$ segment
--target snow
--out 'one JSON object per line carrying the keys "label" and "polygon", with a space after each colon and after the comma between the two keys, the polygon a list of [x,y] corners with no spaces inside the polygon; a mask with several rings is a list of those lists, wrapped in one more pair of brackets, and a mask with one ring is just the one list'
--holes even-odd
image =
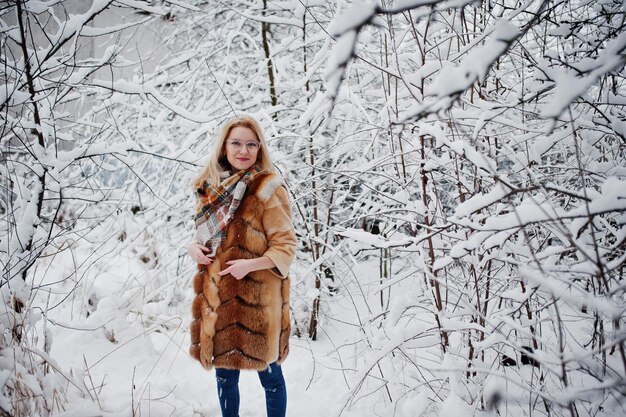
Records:
{"label": "snow", "polygon": [[[0,93],[4,125],[0,174],[0,261],[5,267],[0,290],[5,308],[0,317],[0,408],[25,405],[32,416],[219,416],[215,372],[205,370],[188,355],[193,266],[184,249],[193,232],[191,180],[206,161],[223,121],[235,113],[250,113],[262,121],[274,162],[287,181],[300,245],[291,272],[292,350],[283,367],[288,386],[289,416],[477,416],[538,414],[569,415],[568,402],[574,403],[580,416],[608,417],[625,413],[623,363],[618,351],[625,339],[618,326],[626,311],[622,281],[626,227],[625,100],[622,76],[626,36],[613,18],[624,6],[611,1],[555,4],[549,19],[541,19],[540,2],[496,4],[453,10],[469,1],[402,0],[386,8],[378,1],[271,1],[264,17],[258,4],[175,0],[150,3],[130,0],[114,1],[115,17],[107,22],[108,1],[96,0],[77,10],[64,3],[30,23],[47,22],[48,38],[36,38],[29,53],[38,91],[32,99],[24,81],[24,58],[12,47]],[[242,373],[242,417],[264,415],[264,393],[254,372]],[[270,107],[265,53],[260,42],[259,21],[268,22],[279,104]],[[307,337],[313,303],[320,297],[317,340]],[[532,355],[541,367],[519,363],[525,346],[537,346]],[[20,33],[1,16],[2,32],[10,44]],[[33,0],[23,4],[33,13],[44,13],[52,3]],[[502,366],[504,354],[519,362],[514,366]],[[36,105],[41,121],[33,120]]]}
{"label": "snow", "polygon": [[[113,26],[108,26],[100,28],[88,26],[83,26],[80,32],[82,36],[96,37],[108,34],[112,34],[116,33],[125,29],[131,28],[135,26],[138,26],[147,21],[148,21],[149,17],[141,21],[134,22],[130,22]],[[117,47],[113,47],[113,49],[117,49]]]}
{"label": "snow", "polygon": [[474,415],[474,408],[472,407],[464,400],[459,396],[452,392],[444,401],[439,410],[439,417],[457,417],[460,415]]}
{"label": "snow", "polygon": [[343,67],[346,66],[354,51],[357,31],[351,30],[342,34],[334,45],[330,56],[328,59],[327,70],[326,75],[328,88],[330,92],[337,92],[339,89],[340,83],[343,77]]}
{"label": "snow", "polygon": [[176,103],[176,99],[171,99],[164,96],[153,85],[147,84],[138,84],[127,80],[119,79],[114,81],[100,80],[95,80],[91,82],[92,85],[122,93],[129,94],[149,95],[169,109],[189,120],[198,123],[207,123],[213,120],[208,117],[203,117],[200,115],[193,113]]}
{"label": "snow", "polygon": [[544,108],[542,116],[546,117],[558,117],[574,99],[586,93],[594,81],[593,79],[579,77],[573,73],[565,71],[557,75],[555,79],[556,86],[553,100],[551,106]]}
{"label": "snow", "polygon": [[352,241],[367,247],[386,248],[394,246],[398,246],[409,245],[413,243],[413,239],[407,237],[401,238],[387,239],[360,229],[337,229],[336,234],[349,238]]}
{"label": "snow", "polygon": [[[71,324],[63,327],[48,323],[55,335],[51,356],[59,358],[59,366],[70,371],[92,394],[98,400],[92,403],[75,393],[71,394],[72,409],[60,414],[66,416],[98,414],[109,417],[129,415],[133,408],[146,414],[157,415],[186,416],[193,412],[209,415],[219,414],[214,371],[207,371],[188,355],[188,327],[190,316],[191,289],[188,285],[193,267],[186,262],[185,302],[174,307],[165,303],[146,303],[140,299],[129,306],[121,295],[131,290],[127,276],[140,274],[142,267],[134,261],[112,264],[115,258],[99,260],[107,272],[105,276],[97,276],[91,297],[99,300],[94,310],[84,322],[91,330],[76,328]],[[339,368],[335,351],[337,341],[351,338],[347,325],[323,323],[324,334],[318,342],[292,337],[290,354],[282,368],[288,386],[288,415],[312,416],[336,414],[342,405],[343,401],[319,401],[319,398],[348,398],[355,379],[362,379],[364,374]],[[243,372],[240,379],[241,399],[240,416],[255,416],[265,408],[263,392],[255,372]],[[394,335],[380,347],[384,352],[424,331],[424,326],[419,326],[405,329],[389,329]],[[357,405],[343,412],[343,416],[356,417],[368,414],[367,407]],[[55,316],[68,316],[74,307],[66,304],[55,311]],[[338,311],[332,318],[350,321],[355,320],[349,313]],[[72,260],[67,256],[56,261],[52,271],[62,267]],[[426,338],[413,347],[432,345],[436,340]]]}
{"label": "snow", "polygon": [[[135,9],[139,9],[151,14],[164,15],[167,13],[163,8],[159,7],[150,6],[144,2],[133,0],[115,0],[119,3],[126,6],[131,7]],[[168,0],[168,4],[170,1]]]}
{"label": "snow", "polygon": [[355,0],[346,11],[334,18],[328,27],[328,31],[335,36],[342,36],[349,31],[357,31],[360,27],[364,25],[375,15],[377,8],[376,3],[366,0]]}
{"label": "snow", "polygon": [[398,122],[405,122],[416,117],[421,117],[425,114],[435,113],[451,106],[455,97],[469,89],[473,83],[484,79],[493,63],[508,49],[510,44],[520,35],[519,29],[511,23],[503,19],[499,19],[489,28],[485,30],[485,34],[491,33],[491,37],[483,45],[470,50],[459,64],[455,64],[447,62],[442,62],[442,68],[432,83],[426,85],[425,94],[434,98],[415,105],[411,108],[403,111],[398,118]]}
{"label": "snow", "polygon": [[438,9],[444,10],[448,8],[458,7],[462,7],[473,2],[475,0],[454,0],[450,1],[442,2],[438,0],[397,0],[389,7],[385,9],[389,11],[395,13],[413,9],[418,9],[422,6],[434,6]]}
{"label": "snow", "polygon": [[27,10],[35,14],[39,14],[42,13],[47,10],[49,6],[48,2],[40,1],[28,1],[24,6],[24,10]]}
{"label": "snow", "polygon": [[554,95],[551,103],[542,110],[542,116],[548,118],[554,118],[560,116],[575,98],[585,95],[592,85],[596,83],[598,79],[614,69],[623,68],[626,61],[623,52],[626,47],[626,33],[622,32],[620,35],[610,41],[606,47],[596,59],[583,61],[584,65],[578,66],[577,71],[585,71],[586,75],[580,76],[568,70],[557,71],[553,77],[556,86]]}
{"label": "snow", "polygon": [[429,92],[436,92],[438,97],[443,97],[453,95],[465,90],[471,86],[475,81],[484,79],[490,67],[516,37],[519,36],[519,30],[512,24],[504,20],[499,20],[495,23],[491,37],[484,45],[469,52],[460,64],[454,66],[450,65],[444,66],[430,88]]}
{"label": "snow", "polygon": [[200,12],[201,10],[199,7],[195,6],[189,2],[185,1],[177,0],[166,0],[166,2],[180,7],[186,9]]}
{"label": "snow", "polygon": [[492,190],[485,194],[480,195],[476,195],[465,201],[465,202],[458,205],[455,210],[455,216],[459,218],[466,217],[484,208],[486,208],[500,201],[510,193],[510,189],[501,183],[499,183],[494,186]]}
{"label": "snow", "polygon": [[0,86],[0,103],[4,103],[9,99],[9,105],[18,105],[23,103],[27,101],[30,97],[28,93],[24,91],[17,90],[15,84],[4,84]]}
{"label": "snow", "polygon": [[255,21],[264,22],[272,24],[289,25],[296,26],[296,27],[301,25],[301,22],[299,20],[292,18],[282,18],[274,16],[255,15],[247,13],[241,13],[242,16],[248,19],[255,20]]}

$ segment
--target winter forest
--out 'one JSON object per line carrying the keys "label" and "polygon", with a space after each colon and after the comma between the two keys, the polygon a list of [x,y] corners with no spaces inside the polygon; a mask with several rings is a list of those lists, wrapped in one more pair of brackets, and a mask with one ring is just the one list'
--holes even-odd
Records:
{"label": "winter forest", "polygon": [[[194,233],[192,179],[205,163],[220,125],[235,115],[250,114],[262,122],[275,166],[288,184],[299,247],[291,272],[291,354],[283,365],[288,392],[288,415],[305,417],[626,416],[626,7],[622,0],[336,0],[6,0],[0,2],[0,294],[0,416],[118,417],[219,416],[214,372],[205,370],[188,355],[194,264],[185,250]],[[263,391],[254,372],[242,374],[242,417],[265,416]]]}

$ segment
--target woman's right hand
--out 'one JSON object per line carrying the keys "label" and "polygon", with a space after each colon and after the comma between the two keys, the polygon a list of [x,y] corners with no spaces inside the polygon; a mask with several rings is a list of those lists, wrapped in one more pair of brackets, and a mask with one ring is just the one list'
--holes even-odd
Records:
{"label": "woman's right hand", "polygon": [[189,254],[194,261],[198,264],[205,265],[210,265],[213,261],[213,259],[205,255],[205,253],[210,252],[208,248],[198,243],[193,242],[188,245],[187,249]]}

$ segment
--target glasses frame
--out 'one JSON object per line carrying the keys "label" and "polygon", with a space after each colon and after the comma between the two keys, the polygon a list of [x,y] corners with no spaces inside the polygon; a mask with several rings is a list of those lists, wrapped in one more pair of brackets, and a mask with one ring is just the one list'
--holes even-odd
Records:
{"label": "glasses frame", "polygon": [[[237,151],[241,150],[244,146],[248,151],[249,152],[258,152],[260,149],[262,145],[260,141],[248,141],[244,142],[243,140],[237,139],[230,139],[226,140],[226,146],[230,147],[232,150]],[[235,141],[240,142],[239,145],[235,145],[231,142]],[[252,144],[256,144],[256,147],[249,147],[248,145]]]}

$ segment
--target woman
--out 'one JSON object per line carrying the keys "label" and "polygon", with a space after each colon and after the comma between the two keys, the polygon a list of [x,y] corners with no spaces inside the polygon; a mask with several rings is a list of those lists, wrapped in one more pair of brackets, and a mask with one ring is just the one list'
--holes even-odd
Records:
{"label": "woman", "polygon": [[238,416],[239,400],[238,380],[240,369],[257,370],[266,395],[267,417],[285,416],[286,406],[286,388],[280,365],[287,356],[290,330],[288,270],[295,253],[296,243],[288,195],[282,179],[274,170],[270,160],[265,140],[258,122],[249,116],[233,118],[223,126],[217,145],[207,164],[193,184],[197,191],[198,203],[196,214],[197,241],[188,245],[188,253],[198,265],[198,271],[194,279],[195,298],[192,306],[191,345],[190,352],[207,370],[215,366],[220,406],[224,417]]}

